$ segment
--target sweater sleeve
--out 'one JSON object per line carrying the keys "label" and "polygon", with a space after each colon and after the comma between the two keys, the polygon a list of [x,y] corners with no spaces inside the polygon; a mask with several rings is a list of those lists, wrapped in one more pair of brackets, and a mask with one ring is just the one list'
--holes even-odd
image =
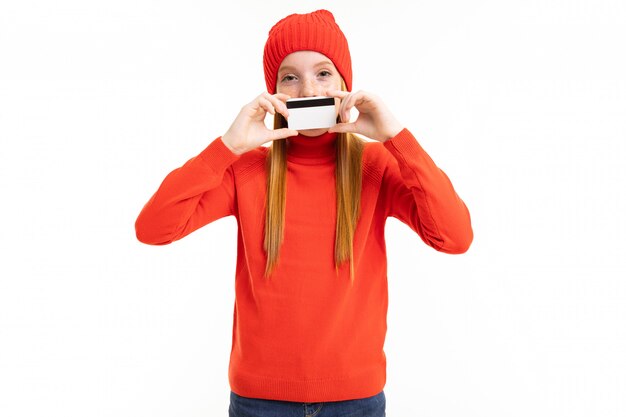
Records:
{"label": "sweater sleeve", "polygon": [[392,154],[386,165],[382,180],[381,193],[386,209],[386,217],[392,216],[406,224],[419,235],[424,242],[438,251],[451,254],[459,254],[467,251],[473,239],[473,233],[469,211],[464,203],[455,191],[448,177],[432,160],[408,129],[405,128],[395,136],[384,142],[383,146]]}
{"label": "sweater sleeve", "polygon": [[140,242],[153,245],[165,245],[180,239],[203,226],[220,218],[235,214],[235,187],[232,164],[241,156],[232,152],[223,142],[220,136],[213,141],[198,155],[190,159],[182,166],[173,170],[166,176],[157,190],[143,207],[135,223],[136,237]]}

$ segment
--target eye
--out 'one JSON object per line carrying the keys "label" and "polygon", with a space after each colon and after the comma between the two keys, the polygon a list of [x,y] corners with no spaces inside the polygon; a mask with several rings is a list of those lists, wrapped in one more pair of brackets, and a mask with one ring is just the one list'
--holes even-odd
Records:
{"label": "eye", "polygon": [[324,70],[319,73],[322,74],[324,73],[328,75],[327,76],[333,75],[328,71]]}
{"label": "eye", "polygon": [[291,75],[287,75],[281,79],[283,80],[281,81],[288,81],[292,79],[294,77]]}

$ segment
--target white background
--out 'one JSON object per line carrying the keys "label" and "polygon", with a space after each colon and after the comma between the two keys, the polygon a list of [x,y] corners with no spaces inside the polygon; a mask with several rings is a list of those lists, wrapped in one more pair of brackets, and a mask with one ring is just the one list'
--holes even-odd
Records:
{"label": "white background", "polygon": [[235,217],[221,219],[168,246],[154,247],[136,241],[133,221],[167,173],[198,153],[227,130],[242,106],[265,90],[261,54],[270,27],[285,15],[329,8],[349,40],[354,70],[354,89],[377,93],[449,177],[470,210],[475,237],[469,252],[456,256],[436,252],[397,219],[389,219],[386,231],[389,262],[388,368],[386,389],[387,416],[568,416],[626,416],[626,263],[624,255],[626,167],[626,60],[623,39],[626,35],[626,4],[622,1],[387,1],[301,2],[107,1],[3,1],[0,10],[0,177],[2,231],[0,244],[0,416],[227,416],[229,389],[227,375],[231,338],[237,227]]}

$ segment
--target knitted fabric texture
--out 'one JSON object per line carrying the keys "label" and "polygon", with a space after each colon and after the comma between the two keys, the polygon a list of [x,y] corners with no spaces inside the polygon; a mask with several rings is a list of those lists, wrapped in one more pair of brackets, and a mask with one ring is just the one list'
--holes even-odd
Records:
{"label": "knitted fabric texture", "polygon": [[[366,398],[381,392],[386,384],[386,354],[384,350],[387,329],[388,283],[399,277],[387,276],[385,225],[390,216],[407,225],[428,245],[443,253],[461,253],[467,250],[473,238],[469,211],[444,172],[432,160],[407,128],[385,142],[367,142],[363,151],[361,214],[355,230],[353,247],[355,280],[351,286],[349,263],[342,264],[337,275],[334,256],[336,221],[335,143],[338,132],[327,132],[317,137],[294,136],[287,157],[287,187],[284,238],[277,267],[269,279],[264,278],[267,257],[264,249],[266,184],[265,163],[269,147],[262,146],[240,155],[232,153],[219,136],[198,154],[168,174],[142,210],[135,223],[137,239],[153,246],[170,244],[221,218],[230,217],[230,226],[237,231],[237,262],[230,277],[207,256],[206,280],[217,282],[229,281],[234,288],[232,344],[228,374],[231,391],[245,397],[297,402],[325,402]],[[419,279],[421,259],[411,251],[417,249],[419,239],[413,239],[411,246],[394,253],[394,257],[410,256],[406,264]],[[194,245],[218,245],[222,238],[215,227],[208,227],[195,239]]]}
{"label": "knitted fabric texture", "polygon": [[267,90],[271,95],[276,93],[277,74],[281,63],[287,55],[296,51],[309,50],[318,52],[328,57],[333,63],[345,81],[348,91],[352,91],[352,74],[351,57],[346,37],[335,21],[333,14],[329,10],[321,9],[305,14],[291,14],[280,20],[271,28],[264,48],[263,61]]}

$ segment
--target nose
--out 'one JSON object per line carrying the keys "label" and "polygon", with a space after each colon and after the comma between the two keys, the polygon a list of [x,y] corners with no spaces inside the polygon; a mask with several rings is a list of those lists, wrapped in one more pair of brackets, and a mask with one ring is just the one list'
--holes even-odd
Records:
{"label": "nose", "polygon": [[313,80],[305,80],[303,83],[301,91],[301,96],[306,97],[313,97],[317,95],[318,91],[318,86],[317,86],[315,81]]}

